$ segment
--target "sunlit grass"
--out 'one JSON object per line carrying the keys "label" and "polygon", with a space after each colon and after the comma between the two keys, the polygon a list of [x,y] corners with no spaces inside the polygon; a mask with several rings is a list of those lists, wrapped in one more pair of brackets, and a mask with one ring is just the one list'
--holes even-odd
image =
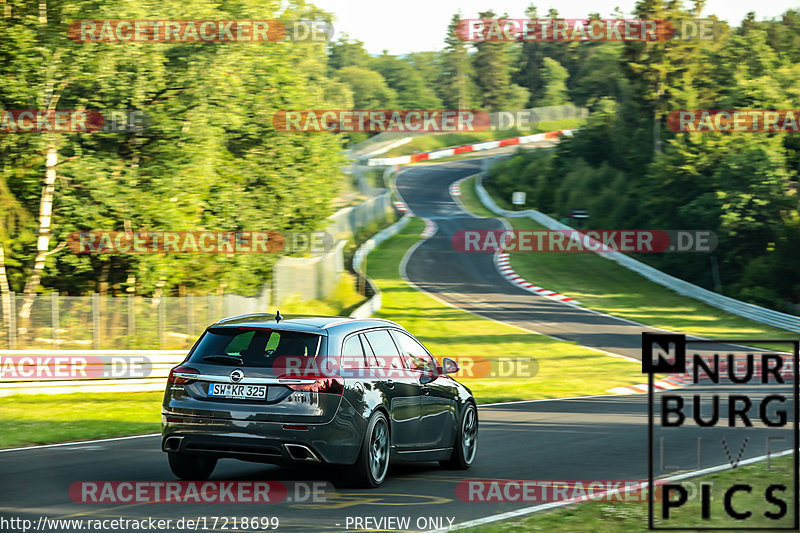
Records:
{"label": "sunlit grass", "polygon": [[[704,337],[729,338],[790,338],[797,336],[790,332],[757,323],[712,307],[701,302],[678,294],[594,253],[517,252],[510,254],[511,265],[518,274],[532,283],[577,299],[586,307],[655,327]],[[514,218],[508,220],[516,230],[540,230],[545,228],[526,218]]]}
{"label": "sunlit grass", "polygon": [[[670,522],[656,523],[657,528],[681,527],[714,528],[720,531],[729,531],[724,528],[773,528],[777,527],[789,529],[793,526],[792,500],[798,496],[792,494],[792,457],[788,456],[770,460],[768,470],[766,461],[722,472],[690,479],[696,488],[702,483],[711,483],[711,516],[707,521],[701,518],[701,498],[695,498],[676,510],[671,510]],[[550,532],[601,533],[648,532],[648,502],[588,502],[566,505],[556,509],[534,513],[525,518],[506,521],[464,529],[470,533]],[[738,521],[728,517],[723,507],[724,491],[735,483],[745,483],[752,486],[752,493],[737,492],[734,500],[736,509],[752,511],[753,516],[745,521]],[[764,491],[770,484],[782,484],[789,489],[785,492],[776,491],[775,495],[784,501],[787,506],[786,516],[778,520],[767,519],[763,514],[767,510],[774,512],[779,508],[764,500]],[[661,503],[654,502],[654,512],[658,518],[661,512]],[[532,502],[531,507],[542,502]]]}
{"label": "sunlit grass", "polygon": [[[651,326],[698,336],[715,338],[796,338],[796,334],[755,322],[720,310],[688,297],[680,295],[594,253],[518,252],[510,254],[511,267],[522,277],[534,284],[575,298],[585,307]],[[494,216],[480,201],[475,191],[475,178],[470,178],[461,183],[461,202],[469,211],[480,216]],[[544,230],[543,226],[527,218],[508,218],[514,230]]]}
{"label": "sunlit grass", "polygon": [[413,219],[399,235],[383,244],[370,254],[367,266],[369,276],[374,279],[383,292],[383,305],[377,316],[398,322],[419,338],[438,359],[449,356],[485,357],[495,361],[500,357],[535,358],[538,363],[538,371],[535,376],[497,380],[460,378],[463,383],[472,389],[479,403],[516,400],[602,394],[611,387],[642,382],[641,369],[637,363],[604,355],[572,343],[556,340],[546,336],[527,332],[512,326],[496,322],[453,308],[414,288],[401,279],[398,269],[399,262],[408,248],[417,241],[424,224],[420,219]]}
{"label": "sunlit grass", "polygon": [[476,176],[472,176],[461,182],[460,189],[461,193],[460,200],[463,206],[472,213],[482,217],[490,217],[494,218],[495,216],[490,210],[483,205],[478,196],[475,188]]}
{"label": "sunlit grass", "polygon": [[73,441],[159,432],[161,407],[163,391],[150,392],[102,393],[82,393],[51,395],[19,395],[0,398],[0,448]]}

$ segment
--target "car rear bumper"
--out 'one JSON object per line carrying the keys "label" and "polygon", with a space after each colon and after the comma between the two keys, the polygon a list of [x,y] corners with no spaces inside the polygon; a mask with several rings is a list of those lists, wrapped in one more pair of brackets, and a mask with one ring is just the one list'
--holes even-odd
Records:
{"label": "car rear bumper", "polygon": [[330,422],[319,424],[249,421],[245,420],[213,419],[166,413],[162,417],[162,450],[166,452],[178,452],[234,458],[251,461],[271,463],[308,463],[353,464],[359,453],[366,423],[351,410],[340,411]]}

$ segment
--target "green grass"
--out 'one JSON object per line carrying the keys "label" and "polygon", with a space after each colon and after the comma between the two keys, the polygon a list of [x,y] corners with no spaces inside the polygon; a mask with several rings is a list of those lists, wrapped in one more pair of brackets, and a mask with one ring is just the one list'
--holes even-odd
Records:
{"label": "green grass", "polygon": [[473,176],[466,179],[462,182],[460,187],[461,193],[460,201],[467,210],[476,215],[483,217],[490,217],[494,218],[496,216],[487,208],[486,208],[480,200],[476,192],[475,185],[478,176]]}
{"label": "green grass", "polygon": [[19,395],[0,398],[0,448],[25,446],[159,432],[163,391],[153,392],[102,393],[88,393],[53,395]]}
{"label": "green grass", "polygon": [[[700,515],[701,504],[699,497],[692,499],[679,509],[673,510],[667,523],[655,523],[656,527],[712,527],[721,529],[729,527],[792,527],[792,460],[791,456],[771,459],[769,471],[765,461],[734,469],[691,479],[696,488],[701,483],[712,483],[711,515],[710,520],[701,520]],[[557,509],[535,513],[526,518],[495,523],[466,529],[469,533],[496,533],[552,531],[576,533],[611,533],[648,531],[648,506],[646,502],[589,502],[568,505]],[[739,522],[727,517],[722,505],[725,489],[736,483],[749,483],[753,488],[752,494],[738,492],[732,501],[736,509],[752,511],[754,516],[747,523]],[[774,493],[787,503],[787,516],[780,520],[771,520],[764,517],[763,512],[767,510],[776,511],[777,507],[764,500],[764,489],[775,482],[787,486],[787,491]],[[654,513],[660,517],[661,508],[659,502],[654,502]]]}
{"label": "green grass", "polygon": [[[532,283],[577,299],[583,306],[609,314],[652,326],[704,337],[751,338],[792,338],[790,332],[757,323],[712,307],[701,302],[678,294],[594,253],[565,253],[553,252],[533,253],[518,252],[510,254],[511,265],[518,274]],[[545,229],[528,218],[513,218],[508,220],[516,230]]]}
{"label": "green grass", "polygon": [[433,151],[448,147],[457,146],[479,142],[509,138],[557,130],[578,128],[584,123],[585,119],[574,118],[554,121],[541,121],[531,128],[514,128],[498,131],[487,131],[464,133],[448,133],[416,136],[410,142],[392,149],[380,157],[392,157]]}
{"label": "green grass", "polygon": [[414,218],[399,235],[382,244],[370,254],[366,264],[368,274],[382,290],[382,308],[376,316],[397,321],[419,338],[437,358],[457,356],[480,356],[492,360],[501,357],[534,357],[538,362],[538,373],[533,377],[492,380],[485,378],[459,379],[472,389],[478,403],[600,394],[615,386],[640,383],[642,379],[638,363],[608,356],[571,343],[560,341],[489,320],[448,306],[410,286],[400,277],[398,266],[407,249],[417,241],[424,226],[422,220]]}
{"label": "green grass", "polygon": [[[577,299],[583,306],[647,325],[704,337],[729,338],[791,338],[793,333],[757,323],[712,307],[701,302],[678,294],[594,253],[516,252],[510,254],[511,267],[523,278],[537,285]],[[462,202],[467,209],[480,216],[494,216],[482,205],[475,192],[475,177],[461,182]],[[542,230],[546,228],[527,218],[508,218],[514,230]]]}
{"label": "green grass", "polygon": [[[494,360],[499,356],[537,358],[539,371],[532,377],[503,380],[464,379],[480,403],[595,394],[602,394],[611,386],[639,383],[642,379],[636,363],[603,355],[571,343],[563,342],[498,323],[452,308],[413,288],[400,278],[398,266],[407,249],[418,240],[424,225],[420,219],[413,219],[401,234],[386,242],[370,254],[366,264],[369,274],[383,290],[383,307],[378,316],[398,321],[418,336],[438,356],[479,356]],[[161,392],[137,393],[89,393],[58,395],[20,395],[0,398],[0,448],[81,440],[155,432],[159,431]],[[322,309],[324,302],[316,302],[305,308],[291,307],[292,313],[315,311],[324,314],[336,314],[330,309]],[[339,308],[347,304],[346,297],[340,294]]]}

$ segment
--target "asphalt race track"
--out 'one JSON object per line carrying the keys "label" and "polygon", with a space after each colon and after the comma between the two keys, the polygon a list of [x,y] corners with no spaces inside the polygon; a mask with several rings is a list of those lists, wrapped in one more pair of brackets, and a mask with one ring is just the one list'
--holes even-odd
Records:
{"label": "asphalt race track", "polygon": [[[458,482],[467,479],[593,480],[646,479],[648,470],[647,394],[513,403],[480,407],[479,451],[472,468],[466,472],[442,470],[437,464],[395,465],[387,482],[377,490],[353,489],[338,485],[340,471],[289,468],[222,460],[211,480],[330,481],[338,486],[323,502],[284,502],[269,504],[225,503],[82,504],[71,501],[68,490],[75,481],[174,481],[156,436],[0,452],[0,518],[21,517],[37,522],[40,517],[90,519],[136,518],[193,519],[200,517],[278,517],[281,531],[342,531],[353,517],[411,517],[409,530],[430,529],[431,522],[424,520],[425,527],[417,527],[417,519],[438,518],[446,526],[449,518],[456,524],[534,505],[530,503],[476,503],[460,501],[455,493]],[[412,167],[400,173],[396,186],[414,214],[435,220],[439,232],[416,248],[407,261],[406,275],[414,284],[447,302],[483,316],[627,357],[640,358],[641,326],[540,297],[512,286],[496,271],[490,254],[455,254],[449,238],[458,229],[501,229],[498,220],[473,218],[461,210],[448,194],[449,183],[480,170],[478,161]],[[698,468],[696,436],[708,440],[700,458],[703,468],[728,463],[726,452],[719,443],[727,428],[698,428],[691,426],[682,429],[680,445],[670,446],[664,469],[656,467],[656,477]],[[756,423],[741,459],[763,455],[767,452],[763,424]],[[742,439],[728,437],[731,447],[738,451]],[[765,392],[763,387],[750,387],[756,396]],[[789,386],[769,388],[769,392],[789,390]],[[698,394],[710,390],[696,386]],[[773,446],[772,452],[788,448]]]}

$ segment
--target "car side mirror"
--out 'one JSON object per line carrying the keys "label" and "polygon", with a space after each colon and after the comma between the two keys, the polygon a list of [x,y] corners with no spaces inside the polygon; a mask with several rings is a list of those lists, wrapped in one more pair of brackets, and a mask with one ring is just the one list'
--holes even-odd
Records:
{"label": "car side mirror", "polygon": [[460,369],[458,363],[454,360],[450,358],[444,358],[442,361],[443,374],[453,374],[457,373]]}

